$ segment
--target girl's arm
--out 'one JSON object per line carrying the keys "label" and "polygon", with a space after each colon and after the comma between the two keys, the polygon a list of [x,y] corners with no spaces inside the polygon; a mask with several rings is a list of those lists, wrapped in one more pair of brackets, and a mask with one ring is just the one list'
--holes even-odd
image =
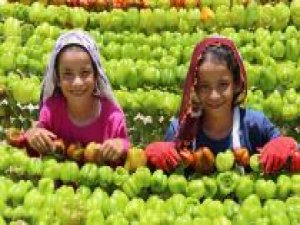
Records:
{"label": "girl's arm", "polygon": [[25,132],[25,137],[27,142],[30,148],[31,148],[39,152],[40,153],[44,153],[50,151],[54,148],[53,140],[57,138],[57,136],[53,133],[44,128],[42,128],[34,127]]}
{"label": "girl's arm", "polygon": [[275,173],[279,172],[282,168],[289,168],[290,171],[297,172],[299,171],[300,160],[298,160],[298,146],[296,140],[291,137],[285,137],[281,135],[279,129],[275,127],[275,125],[271,123],[269,119],[265,117],[262,124],[265,132],[266,137],[265,144],[261,151],[260,162],[262,165],[264,172],[268,174],[271,173]]}
{"label": "girl's arm", "polygon": [[128,150],[130,147],[130,143],[127,130],[125,118],[124,114],[123,113],[121,114],[116,114],[113,118],[112,116],[113,119],[111,123],[111,133],[108,135],[110,138],[104,141],[101,147],[102,156],[104,160],[113,161],[117,160],[121,158],[127,154]]}
{"label": "girl's arm", "polygon": [[53,146],[53,139],[57,139],[57,136],[49,130],[51,122],[50,110],[49,109],[47,105],[48,104],[44,104],[40,111],[39,118],[38,122],[34,124],[32,128],[28,129],[25,134],[26,141],[30,148],[40,153],[44,153],[50,150],[52,150]]}
{"label": "girl's arm", "polygon": [[129,140],[127,128],[126,123],[125,117],[123,114],[123,116],[119,118],[120,119],[116,121],[115,126],[115,131],[116,129],[115,135],[114,135],[116,139],[119,139],[122,143],[122,149],[124,153],[128,153],[127,152],[130,147],[130,140]]}

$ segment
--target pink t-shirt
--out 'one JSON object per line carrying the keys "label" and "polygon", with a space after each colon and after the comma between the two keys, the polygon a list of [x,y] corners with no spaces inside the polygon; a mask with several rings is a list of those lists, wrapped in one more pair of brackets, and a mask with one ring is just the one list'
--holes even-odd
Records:
{"label": "pink t-shirt", "polygon": [[83,146],[93,141],[94,142],[101,143],[108,139],[117,138],[123,139],[124,151],[127,151],[130,146],[130,144],[127,132],[125,116],[122,110],[110,101],[104,98],[100,98],[99,100],[101,104],[101,111],[99,117],[93,122],[87,125],[83,126],[78,126],[71,121],[68,114],[66,101],[63,96],[55,96],[46,100],[41,109],[39,117],[39,126],[44,128],[52,132],[58,136],[68,143],[73,143],[80,142]]}

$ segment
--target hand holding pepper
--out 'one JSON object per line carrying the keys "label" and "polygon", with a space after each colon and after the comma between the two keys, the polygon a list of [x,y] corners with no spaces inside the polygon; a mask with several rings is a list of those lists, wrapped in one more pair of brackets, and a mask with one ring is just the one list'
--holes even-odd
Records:
{"label": "hand holding pepper", "polygon": [[109,139],[105,141],[104,141],[101,147],[101,150],[103,158],[106,161],[113,161],[117,160],[122,156],[123,152],[123,144],[121,139]]}
{"label": "hand holding pepper", "polygon": [[54,133],[53,133],[43,128],[31,128],[25,133],[25,137],[27,142],[31,148],[32,148],[40,153],[46,153],[53,150],[54,148],[53,140],[58,138],[57,137]]}
{"label": "hand holding pepper", "polygon": [[178,165],[180,161],[180,157],[175,148],[175,143],[173,142],[155,142],[150,144],[145,148],[145,152],[148,163],[158,169],[161,169],[165,171],[169,172],[176,168]]}
{"label": "hand holding pepper", "polygon": [[276,173],[286,165],[288,158],[295,154],[295,152],[297,149],[297,143],[293,138],[289,137],[278,137],[274,139],[273,139],[266,144],[263,148],[261,152],[260,163],[262,164],[264,172],[268,174],[271,173]]}

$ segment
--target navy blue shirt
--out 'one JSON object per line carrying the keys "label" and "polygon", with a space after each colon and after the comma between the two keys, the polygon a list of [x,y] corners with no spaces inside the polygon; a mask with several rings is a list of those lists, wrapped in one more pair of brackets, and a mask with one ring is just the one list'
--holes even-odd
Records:
{"label": "navy blue shirt", "polygon": [[[242,147],[245,147],[249,150],[250,154],[257,152],[257,148],[263,147],[267,142],[276,137],[280,136],[280,131],[270,121],[262,112],[256,111],[249,109],[240,108],[240,142]],[[204,146],[209,147],[216,155],[216,153],[224,151],[228,149],[232,149],[232,136],[231,131],[225,138],[216,140],[210,138],[200,129],[196,139],[196,148]],[[177,131],[178,127],[178,119],[174,118],[171,123],[165,135],[165,141],[174,141]]]}

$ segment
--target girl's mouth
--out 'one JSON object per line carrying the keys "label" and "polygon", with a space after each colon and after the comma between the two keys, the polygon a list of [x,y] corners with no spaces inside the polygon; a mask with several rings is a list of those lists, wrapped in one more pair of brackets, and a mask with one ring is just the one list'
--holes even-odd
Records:
{"label": "girl's mouth", "polygon": [[208,107],[214,109],[218,109],[219,108],[224,104],[221,103],[217,103],[219,104],[207,104]]}
{"label": "girl's mouth", "polygon": [[83,90],[74,90],[69,92],[73,95],[80,96],[84,94],[86,92]]}

